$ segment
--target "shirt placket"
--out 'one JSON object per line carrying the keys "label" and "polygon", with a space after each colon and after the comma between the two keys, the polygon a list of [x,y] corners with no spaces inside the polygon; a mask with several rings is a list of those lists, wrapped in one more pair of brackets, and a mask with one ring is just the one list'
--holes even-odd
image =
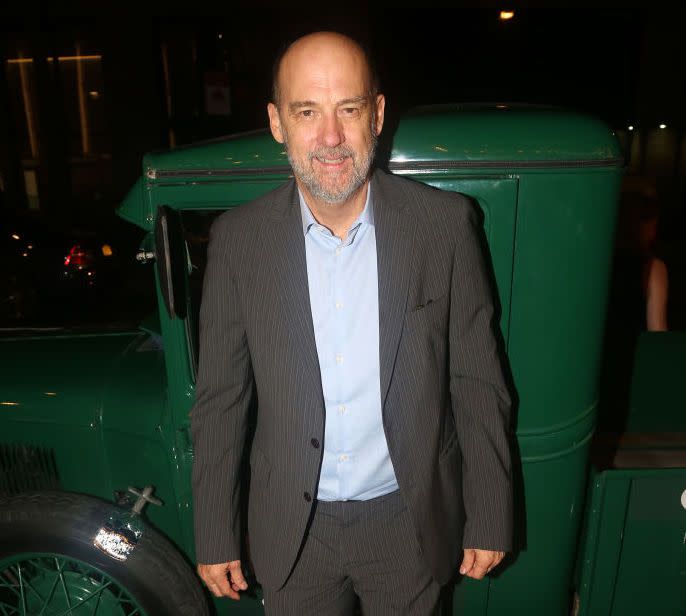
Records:
{"label": "shirt placket", "polygon": [[347,441],[346,416],[342,411],[346,406],[346,357],[347,353],[342,300],[342,286],[344,278],[342,274],[348,249],[344,242],[337,238],[333,253],[333,278],[332,315],[334,320],[335,342],[335,396],[334,401],[335,407],[333,415],[336,419],[336,465],[339,488],[339,494],[344,498],[348,491],[346,467],[347,453],[344,449]]}

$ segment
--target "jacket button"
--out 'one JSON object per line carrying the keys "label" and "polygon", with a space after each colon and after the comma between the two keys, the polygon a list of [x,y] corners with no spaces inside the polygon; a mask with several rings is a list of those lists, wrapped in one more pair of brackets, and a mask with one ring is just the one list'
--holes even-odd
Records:
{"label": "jacket button", "polygon": [[310,502],[312,501],[312,498],[309,492],[305,492],[304,495],[304,500],[309,503]]}
{"label": "jacket button", "polygon": [[312,438],[311,441],[312,446],[316,449],[318,449],[320,445],[319,441],[315,438]]}

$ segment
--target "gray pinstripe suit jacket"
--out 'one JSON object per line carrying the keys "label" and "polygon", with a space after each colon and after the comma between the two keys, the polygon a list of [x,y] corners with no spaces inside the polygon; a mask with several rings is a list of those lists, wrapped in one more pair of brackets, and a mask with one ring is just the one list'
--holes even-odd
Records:
{"label": "gray pinstripe suit jacket", "polygon": [[[445,192],[377,171],[372,176],[378,263],[381,391],[384,429],[400,489],[410,511],[423,554],[438,583],[445,583],[460,563],[462,546],[509,551],[512,531],[512,490],[509,439],[511,405],[494,334],[493,304],[475,210],[463,195]],[[246,436],[246,416],[255,383],[258,411],[250,459],[252,482],[247,512],[251,554],[259,582],[271,589],[283,585],[297,556],[316,492],[323,448],[312,447],[313,437],[323,443],[325,411],[309,299],[304,239],[294,180],[254,201],[220,216],[212,225],[200,318],[200,359],[195,404],[190,414],[194,451],[193,484],[196,554],[199,563],[218,563],[240,558],[240,464]]]}

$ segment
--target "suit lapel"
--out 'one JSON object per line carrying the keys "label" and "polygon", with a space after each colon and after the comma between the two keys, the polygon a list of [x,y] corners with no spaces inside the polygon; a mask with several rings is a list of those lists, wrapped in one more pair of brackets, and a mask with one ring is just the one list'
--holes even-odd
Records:
{"label": "suit lapel", "polygon": [[273,245],[273,258],[265,267],[273,267],[275,297],[283,312],[283,318],[277,319],[276,324],[288,328],[286,339],[292,340],[295,351],[291,356],[304,368],[304,375],[307,380],[303,385],[314,387],[320,392],[319,398],[323,400],[320,371],[315,339],[309,292],[305,246],[297,189],[293,180],[291,190],[287,192],[288,198],[274,203],[271,214],[271,223],[278,227],[267,231],[269,244]]}
{"label": "suit lapel", "polygon": [[404,196],[394,189],[377,170],[372,177],[372,197],[374,201],[374,212],[377,255],[379,305],[379,335],[381,398],[383,408],[389,388],[405,317],[410,269],[414,237],[413,228],[407,212],[404,208]]}

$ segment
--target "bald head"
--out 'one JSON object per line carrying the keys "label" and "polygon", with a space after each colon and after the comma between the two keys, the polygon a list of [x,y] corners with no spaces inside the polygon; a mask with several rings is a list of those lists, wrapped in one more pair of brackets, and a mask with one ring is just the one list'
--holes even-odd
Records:
{"label": "bald head", "polygon": [[373,98],[378,92],[378,84],[376,75],[368,55],[362,46],[350,37],[334,32],[316,32],[304,36],[291,43],[277,58],[273,66],[272,102],[278,107],[282,101],[283,90],[294,76],[306,70],[324,70],[329,66],[345,64],[350,68],[349,74],[356,75],[365,85],[365,94]]}

